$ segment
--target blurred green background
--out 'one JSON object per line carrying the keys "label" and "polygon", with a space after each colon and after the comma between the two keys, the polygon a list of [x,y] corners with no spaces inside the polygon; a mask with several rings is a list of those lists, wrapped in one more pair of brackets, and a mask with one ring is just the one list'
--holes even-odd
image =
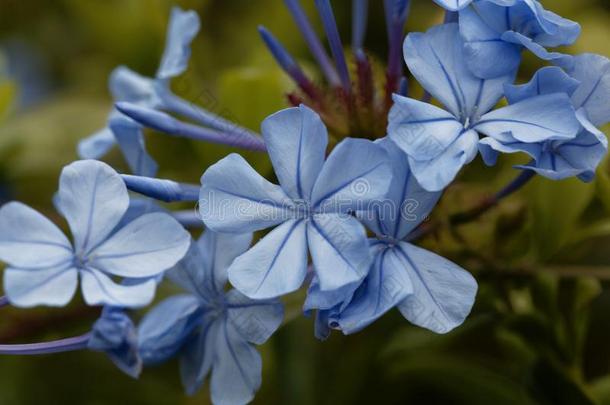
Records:
{"label": "blurred green background", "polygon": [[[412,327],[395,311],[362,332],[347,338],[336,333],[323,344],[314,339],[312,320],[298,316],[298,297],[289,297],[288,323],[262,348],[264,363],[263,385],[256,398],[256,404],[522,404],[610,404],[610,169],[604,162],[594,183],[536,181],[476,222],[453,229],[444,228],[422,243],[472,271],[480,284],[476,305],[465,325],[448,335],[440,336]],[[76,141],[102,127],[112,104],[106,86],[108,74],[121,63],[143,74],[154,75],[164,44],[164,34],[170,7],[175,4],[199,11],[203,27],[195,42],[189,71],[172,85],[180,95],[256,130],[263,117],[287,105],[285,95],[293,87],[264,49],[255,30],[259,23],[268,26],[308,68],[314,69],[307,50],[280,0],[189,0],[173,2],[166,0],[1,0],[0,9],[0,199],[20,199],[62,223],[50,205],[61,167],[76,159]],[[49,356],[0,358],[0,404],[209,404],[207,388],[191,399],[183,395],[176,361],[145,371],[138,382],[120,373],[102,353],[82,352]],[[0,316],[0,343],[35,341],[69,336],[86,331],[98,313],[77,302],[65,309],[2,310]],[[195,183],[208,166],[229,152],[229,148],[200,144],[152,133],[146,135],[152,155],[161,163],[161,176]],[[512,157],[491,170],[475,161],[447,192],[430,220],[446,223],[450,215],[471,207],[515,176]],[[583,35],[571,51],[610,54],[610,0],[546,0],[544,6],[583,24]],[[382,61],[387,50],[381,2],[373,1],[366,47]],[[407,27],[415,32],[443,19],[431,0],[416,0]],[[345,43],[350,31],[350,1],[333,1]],[[519,80],[526,81],[541,64],[527,56]],[[106,159],[121,171],[126,167],[116,150]],[[264,157],[248,154],[248,158],[263,168],[269,164]],[[314,18],[313,1],[301,1]]]}

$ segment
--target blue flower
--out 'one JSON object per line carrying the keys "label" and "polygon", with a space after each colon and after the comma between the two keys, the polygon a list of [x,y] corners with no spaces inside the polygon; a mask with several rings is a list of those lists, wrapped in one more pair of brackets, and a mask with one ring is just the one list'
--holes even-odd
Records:
{"label": "blue flower", "polygon": [[428,192],[419,185],[409,169],[407,158],[387,137],[378,142],[389,152],[394,165],[394,176],[388,197],[372,211],[358,213],[359,217],[377,237],[368,241],[374,259],[368,275],[350,300],[318,315],[318,336],[324,338],[329,333],[328,326],[341,330],[346,334],[357,332],[376,320],[393,307],[397,307],[406,319],[414,324],[439,333],[447,333],[462,323],[471,310],[477,292],[477,283],[470,274],[455,264],[435,254],[404,241],[408,236],[429,214],[441,196],[441,192]]}
{"label": "blue flower", "polygon": [[[191,51],[190,44],[199,30],[200,24],[198,15],[193,11],[184,11],[175,6],[172,10],[167,35],[166,46],[160,65],[154,78],[144,77],[124,66],[120,66],[113,71],[109,80],[109,87],[115,101],[125,101],[152,108],[160,108],[176,99],[169,87],[169,80],[180,75],[186,70]],[[113,110],[109,118],[109,125],[96,133],[80,142],[78,149],[80,157],[88,159],[96,159],[104,156],[117,141],[123,153],[133,172],[137,174],[152,177],[156,174],[157,166],[147,153],[145,149],[141,126],[132,120]]]}
{"label": "blue flower", "polygon": [[[188,249],[190,235],[168,214],[154,213],[143,215],[123,226],[118,226],[129,205],[128,192],[119,174],[102,162],[87,160],[72,163],[63,169],[56,203],[61,214],[66,218],[74,240],[73,245],[55,225],[35,210],[18,202],[7,203],[0,210],[0,258],[9,265],[4,274],[4,287],[11,304],[21,307],[30,307],[38,305],[64,306],[73,298],[80,275],[84,299],[90,306],[103,304],[126,307],[146,306],[153,298],[156,285],[154,277],[171,267],[182,258]],[[118,285],[112,277],[140,279],[136,284]]]}
{"label": "blue flower", "polygon": [[115,364],[118,367],[124,372],[132,377],[137,378],[141,372],[143,363],[138,351],[137,342],[137,332],[135,326],[132,321],[123,309],[114,307],[105,307],[100,318],[94,323],[88,345],[89,350],[105,352]]}
{"label": "blue flower", "polygon": [[236,290],[224,291],[227,280],[227,269],[234,259],[249,248],[252,234],[221,234],[207,230],[200,239],[192,244],[188,254],[176,267],[167,273],[169,278],[188,292],[168,298],[152,309],[144,318],[139,327],[139,349],[145,364],[160,363],[178,354],[180,358],[181,377],[187,392],[192,395],[200,388],[207,376],[211,374],[210,382],[212,402],[218,405],[244,404],[252,400],[261,383],[261,358],[252,344],[260,345],[266,341],[281,324],[283,316],[283,306],[276,300],[256,301],[249,299]]}
{"label": "blue flower", "polygon": [[473,73],[479,77],[486,78],[496,77],[509,73],[520,65],[522,48],[527,48],[539,58],[552,61],[564,67],[570,67],[572,62],[571,56],[555,52],[549,52],[546,48],[572,44],[580,34],[580,26],[575,22],[563,18],[550,11],[544,9],[537,0],[475,0],[470,6],[461,10],[459,14],[460,32],[465,43],[466,62]]}
{"label": "blue flower", "polygon": [[367,206],[385,195],[390,184],[391,170],[384,149],[365,139],[346,139],[336,146],[325,162],[325,156],[328,140],[327,131],[319,116],[307,107],[302,106],[283,110],[267,118],[262,125],[263,137],[280,186],[270,183],[261,176],[239,155],[232,154],[209,168],[202,177],[202,187],[200,197],[200,214],[208,227],[219,232],[251,232],[279,225],[247,252],[235,260],[229,270],[229,277],[233,286],[249,297],[260,299],[276,297],[297,290],[302,284],[307,273],[308,250],[311,256],[322,291],[332,291],[360,283],[366,274],[370,263],[364,227],[349,213]]}
{"label": "blue flower", "polygon": [[596,169],[607,152],[608,144],[606,137],[595,125],[603,125],[610,121],[610,62],[607,58],[596,55],[581,55],[575,58],[575,66],[569,75],[556,66],[540,69],[529,83],[519,86],[507,86],[506,95],[509,102],[514,103],[543,94],[563,93],[571,96],[581,128],[575,139],[561,140],[550,140],[532,143],[521,142],[509,134],[482,139],[480,145],[481,154],[488,165],[495,164],[499,152],[506,153],[524,152],[532,158],[532,163],[515,167],[533,171],[540,175],[556,180],[577,176],[584,181],[591,181],[594,177]]}
{"label": "blue flower", "polygon": [[447,111],[430,104],[397,95],[393,96],[395,103],[389,115],[388,135],[409,157],[411,171],[421,185],[429,191],[440,191],[452,181],[463,166],[469,163],[476,157],[480,133],[494,137],[500,137],[507,133],[524,142],[538,142],[546,140],[573,139],[581,127],[569,98],[566,94],[555,93],[535,97],[489,112],[503,96],[505,84],[513,83],[514,72],[492,79],[481,79],[474,76],[466,66],[457,24],[452,23],[434,27],[424,34],[418,33],[409,34],[404,45],[405,59],[410,70],[423,87],[446,107]]}

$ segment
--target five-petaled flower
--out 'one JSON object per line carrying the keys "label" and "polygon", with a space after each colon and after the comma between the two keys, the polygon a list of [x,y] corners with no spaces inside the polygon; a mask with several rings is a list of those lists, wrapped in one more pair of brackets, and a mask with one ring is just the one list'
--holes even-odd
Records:
{"label": "five-petaled flower", "polygon": [[386,151],[368,140],[347,138],[336,146],[325,162],[328,139],[326,128],[316,113],[303,105],[281,111],[267,118],[262,125],[262,131],[270,158],[281,186],[274,185],[263,178],[239,155],[232,154],[209,168],[201,178],[200,212],[206,225],[213,230],[223,232],[249,232],[279,225],[252,248],[236,259],[229,269],[230,282],[240,291],[251,298],[272,298],[297,290],[302,285],[306,275],[309,249],[321,290],[327,292],[355,288],[366,275],[371,260],[367,246],[365,229],[351,213],[366,208],[372,201],[383,199],[391,182],[391,169]]}
{"label": "five-petaled flower", "polygon": [[251,300],[235,290],[224,292],[227,279],[227,268],[234,259],[249,248],[252,234],[221,234],[207,230],[198,241],[193,243],[185,258],[166,274],[172,281],[182,287],[187,293],[169,297],[151,310],[144,318],[139,326],[139,351],[146,365],[162,362],[177,354],[180,358],[181,376],[187,392],[192,395],[201,387],[207,375],[211,373],[210,384],[213,403],[219,405],[244,404],[252,400],[261,383],[261,358],[252,344],[260,345],[266,341],[281,324],[283,317],[283,306],[278,300]]}
{"label": "five-petaled flower", "polygon": [[[74,240],[73,245],[56,226],[41,214],[22,203],[12,202],[4,205],[0,210],[0,258],[9,265],[4,274],[4,287],[11,304],[21,307],[30,307],[38,305],[64,306],[73,298],[80,275],[84,300],[90,305],[111,305],[125,307],[138,307],[148,305],[153,298],[156,287],[155,277],[174,265],[182,258],[188,249],[190,237],[187,231],[168,214],[154,213],[143,215],[122,227],[120,223],[129,206],[129,194],[119,174],[103,162],[86,160],[74,162],[63,169],[56,203],[61,214],[66,218]],[[135,279],[123,285],[117,284],[111,277]]]}

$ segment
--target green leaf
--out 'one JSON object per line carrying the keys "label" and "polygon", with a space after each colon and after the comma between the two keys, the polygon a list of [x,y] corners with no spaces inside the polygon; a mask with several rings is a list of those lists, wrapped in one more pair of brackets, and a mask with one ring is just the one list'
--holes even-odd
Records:
{"label": "green leaf", "polygon": [[583,183],[577,179],[570,179],[562,181],[554,181],[543,178],[537,178],[529,188],[532,242],[536,256],[541,260],[545,261],[552,257],[570,239],[570,235],[575,229],[582,214],[592,200],[595,190],[595,185]]}

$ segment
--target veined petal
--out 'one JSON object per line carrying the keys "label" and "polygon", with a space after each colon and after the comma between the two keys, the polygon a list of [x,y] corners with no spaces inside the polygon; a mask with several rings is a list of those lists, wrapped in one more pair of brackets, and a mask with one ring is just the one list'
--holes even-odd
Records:
{"label": "veined petal", "polygon": [[452,11],[457,11],[462,9],[468,6],[474,0],[434,0],[437,4],[446,9]]}
{"label": "veined petal", "polygon": [[146,365],[155,364],[167,360],[176,354],[186,342],[196,327],[199,327],[203,314],[201,303],[194,295],[177,295],[166,299],[151,309],[144,317],[138,327],[138,345],[140,354]]}
{"label": "veined petal", "polygon": [[338,289],[322,291],[320,288],[319,276],[318,278],[315,274],[308,289],[306,299],[303,305],[303,312],[307,317],[314,310],[325,312],[332,309],[339,309],[345,307],[351,300],[355,291],[360,286],[356,283],[354,284],[350,284]]}
{"label": "veined petal", "polygon": [[27,308],[41,305],[57,307],[62,307],[68,304],[74,295],[78,282],[78,271],[69,263],[54,267],[33,269],[7,268],[4,273],[4,289],[9,300],[12,305],[18,307]]}
{"label": "veined petal", "polygon": [[478,134],[474,131],[470,130],[461,134],[445,151],[434,159],[423,161],[416,160],[409,157],[409,163],[411,170],[417,181],[424,189],[430,192],[437,192],[441,191],[453,181],[463,166],[469,163],[476,157],[477,152]]}
{"label": "veined petal", "polygon": [[180,371],[181,379],[187,395],[194,395],[200,388],[212,367],[216,354],[216,340],[220,326],[222,328],[223,320],[218,321],[209,321],[204,323],[200,328],[198,332],[188,339],[181,350],[180,361]]}
{"label": "veined petal", "polygon": [[534,40],[518,32],[508,31],[502,35],[502,40],[510,43],[522,45],[536,55],[540,59],[552,61],[556,64],[565,68],[571,68],[573,65],[573,56],[557,52],[551,52]]}
{"label": "veined petal", "polygon": [[302,284],[306,274],[307,266],[307,253],[306,224],[304,220],[288,220],[269,233],[245,253],[234,260],[228,270],[229,280],[234,287],[247,296],[254,299],[267,299],[277,297],[297,290]]}
{"label": "veined petal", "polygon": [[581,83],[567,75],[564,70],[557,67],[544,67],[536,72],[531,81],[526,84],[520,85],[505,85],[505,95],[510,104],[513,104],[535,96],[556,93],[564,93],[571,96]]}
{"label": "veined petal", "polygon": [[392,248],[382,249],[373,246],[376,254],[372,267],[367,277],[355,293],[351,303],[337,316],[331,316],[330,322],[336,322],[344,334],[351,334],[359,331],[375,321],[392,308],[404,300],[407,296],[413,292],[413,285],[403,261],[399,258],[397,253]]}
{"label": "veined petal", "polygon": [[311,191],[324,163],[325,153],[328,141],[328,136],[326,128],[318,115],[308,107],[302,105],[298,107],[286,109],[272,115],[265,119],[262,124],[262,132],[269,155],[280,183],[285,191],[291,198],[309,201],[311,197]]}
{"label": "veined petal", "polygon": [[153,300],[157,282],[153,279],[134,285],[121,285],[116,283],[102,272],[89,267],[80,271],[82,292],[86,303],[91,306],[102,305],[108,305],[129,308],[137,308],[146,306]]}
{"label": "veined petal", "polygon": [[62,171],[59,188],[57,204],[61,213],[67,220],[74,238],[75,251],[80,254],[85,254],[105,240],[118,223],[128,209],[129,199],[126,187],[120,176],[109,166],[102,162],[89,160],[75,162],[65,167]]}
{"label": "veined petal", "polygon": [[218,232],[244,233],[264,229],[276,225],[296,216],[295,207],[292,201],[280,187],[269,182],[261,176],[238,154],[231,154],[210,167],[206,170],[201,179],[202,186],[200,195],[199,210],[201,216],[206,225],[211,229]]}
{"label": "veined petal", "polygon": [[141,216],[118,231],[91,253],[89,261],[93,267],[114,275],[132,278],[140,278],[154,276],[174,266],[186,253],[190,244],[190,235],[177,221],[167,214],[163,213],[152,213]]}
{"label": "veined petal", "polygon": [[166,43],[164,52],[156,77],[160,79],[168,79],[179,75],[186,70],[191,53],[190,45],[200,28],[200,22],[199,17],[195,11],[183,11],[178,7],[174,7],[171,12],[170,22],[167,31]]}
{"label": "veined petal", "polygon": [[110,119],[109,125],[124,156],[132,172],[137,175],[151,177],[156,177],[158,166],[154,159],[147,152],[144,138],[141,126],[132,120],[120,114],[116,114],[113,118]]}
{"label": "veined petal", "polygon": [[113,132],[107,127],[106,127],[83,139],[78,144],[78,154],[81,159],[98,159],[107,154],[116,142]]}
{"label": "veined petal", "polygon": [[389,236],[400,240],[404,238],[426,218],[436,204],[442,193],[438,192],[429,192],[421,187],[411,172],[406,155],[387,137],[376,142],[388,152],[393,169],[393,179],[386,198],[380,201],[369,210],[356,212],[357,216],[365,225],[369,229],[379,236]]}
{"label": "veined petal", "polygon": [[581,54],[574,58],[574,66],[573,70],[569,72],[571,77],[581,82],[580,87],[572,94],[572,101],[576,109],[585,108],[589,119],[595,126],[600,126],[610,122],[610,60],[604,56],[592,54]]}
{"label": "veined petal", "polygon": [[390,111],[389,116],[388,133],[390,138],[408,155],[418,160],[429,160],[441,154],[462,133],[464,126],[451,114],[433,105],[410,98],[394,95],[394,105]]}
{"label": "veined petal", "polygon": [[390,185],[392,170],[387,161],[388,157],[386,151],[381,147],[368,140],[348,138],[336,146],[325,163],[312,191],[312,207],[316,210],[323,213],[356,211],[368,207],[371,203],[384,197]]}
{"label": "veined petal", "polygon": [[469,70],[464,57],[463,42],[460,36],[457,24],[451,23],[434,27],[424,34],[420,33],[412,33],[408,35],[404,45],[405,60],[410,70],[426,90],[441,102],[456,117],[461,121],[473,116],[482,114],[488,111],[503,97],[503,84],[513,81],[515,72],[511,71],[497,78],[486,80],[478,78]]}
{"label": "veined petal", "polygon": [[345,214],[316,214],[308,224],[307,229],[307,237],[314,268],[320,284],[320,290],[324,292],[343,288],[347,286],[359,284],[367,274],[372,258],[369,252],[365,229],[356,218]]}
{"label": "veined petal", "polygon": [[278,300],[253,300],[247,297],[236,290],[232,290],[227,293],[227,314],[228,320],[240,334],[244,340],[259,345],[267,341],[282,323],[284,312],[282,303]]}
{"label": "veined petal", "polygon": [[52,267],[71,262],[73,255],[72,246],[66,237],[54,224],[41,214],[24,204],[17,202],[10,202],[0,207],[0,259],[14,267],[27,268],[41,268]]}
{"label": "veined petal", "polygon": [[474,278],[469,273],[453,263],[433,253],[402,241],[396,252],[408,271],[413,284],[413,294],[409,295],[398,307],[404,317],[416,325],[426,328],[437,333],[446,333],[463,323],[470,312],[477,292],[477,284]]}
{"label": "veined petal", "polygon": [[224,321],[219,325],[215,343],[215,358],[211,378],[211,392],[212,402],[216,405],[224,405],[245,404],[251,401],[261,384],[262,362],[260,356],[254,347],[242,338],[240,334],[229,321]]}
{"label": "veined petal", "polygon": [[479,140],[479,150],[484,161],[488,166],[492,166],[496,164],[497,159],[499,152],[504,153],[515,153],[522,152],[528,154],[531,158],[536,159],[539,157],[542,151],[542,145],[539,143],[527,143],[516,140],[509,136],[510,139],[506,141],[502,139],[502,141],[489,137]]}
{"label": "veined petal", "polygon": [[577,119],[575,110],[566,94],[556,93],[534,97],[493,111],[484,115],[481,119],[472,129],[492,137],[500,136],[505,133],[510,132],[515,139],[525,142],[538,142],[551,139],[569,139],[574,137],[580,129],[580,125]]}

